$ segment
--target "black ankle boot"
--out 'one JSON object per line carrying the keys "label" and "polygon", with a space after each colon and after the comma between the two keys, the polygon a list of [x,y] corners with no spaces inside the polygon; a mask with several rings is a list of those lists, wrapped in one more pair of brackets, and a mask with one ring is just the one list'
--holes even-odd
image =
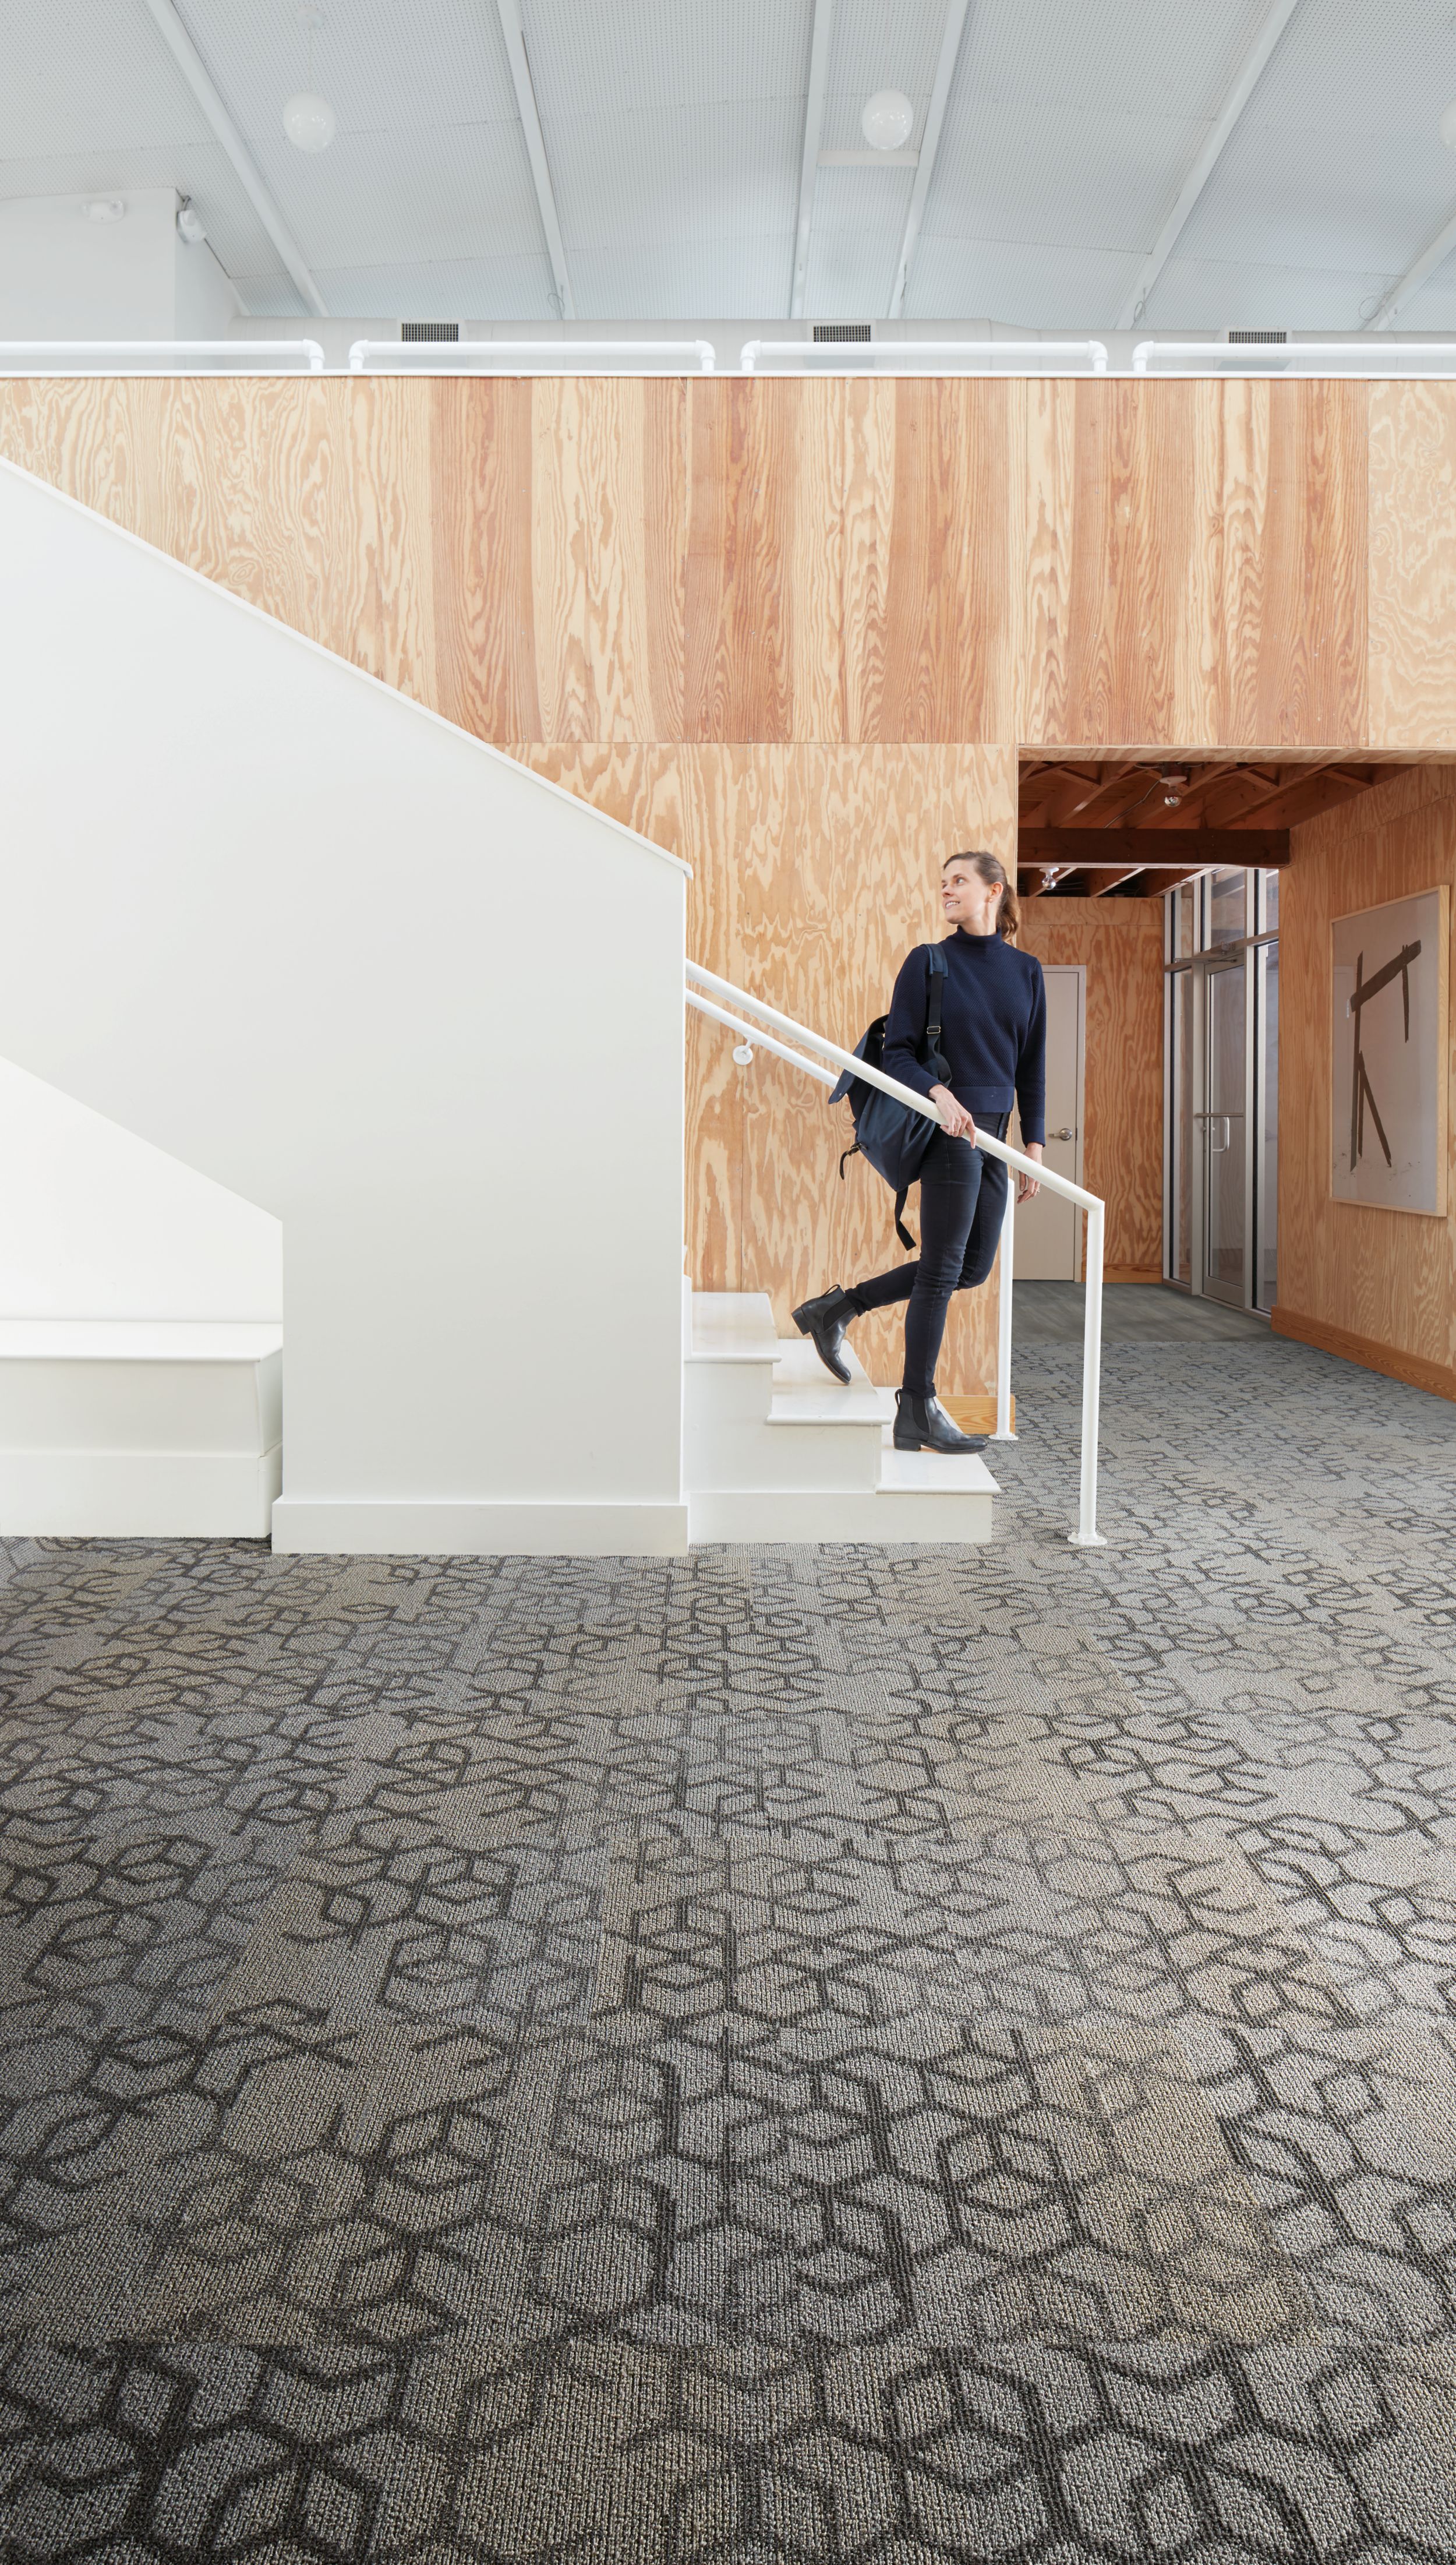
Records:
{"label": "black ankle boot", "polygon": [[906,1451],[928,1450],[952,1455],[974,1454],[985,1449],[986,1436],[965,1436],[954,1424],[944,1409],[934,1396],[927,1401],[902,1390],[897,1393],[897,1410],[893,1437],[895,1449]]}
{"label": "black ankle boot", "polygon": [[811,1338],[822,1362],[837,1380],[848,1385],[852,1376],[842,1353],[847,1325],[857,1313],[843,1287],[835,1285],[827,1292],[800,1305],[790,1313],[799,1331]]}

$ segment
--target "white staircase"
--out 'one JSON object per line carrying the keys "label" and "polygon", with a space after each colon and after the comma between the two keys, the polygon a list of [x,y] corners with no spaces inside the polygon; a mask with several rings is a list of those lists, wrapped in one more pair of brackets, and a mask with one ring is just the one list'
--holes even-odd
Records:
{"label": "white staircase", "polygon": [[684,1470],[691,1541],[935,1543],[986,1541],[992,1535],[992,1501],[998,1488],[980,1458],[899,1453],[893,1447],[894,1393],[873,1386],[850,1351],[851,1384],[835,1383],[806,1338],[778,1339],[767,1294],[693,1293],[685,1357]]}

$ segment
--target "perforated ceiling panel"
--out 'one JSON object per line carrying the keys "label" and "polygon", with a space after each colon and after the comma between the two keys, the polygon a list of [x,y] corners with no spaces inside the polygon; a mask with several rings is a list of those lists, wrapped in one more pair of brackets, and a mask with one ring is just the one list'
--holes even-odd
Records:
{"label": "perforated ceiling panel", "polygon": [[[1113,324],[1268,7],[1268,0],[1207,0],[1176,9],[1145,0],[971,0],[911,275],[908,319],[990,318],[1084,334]],[[312,75],[338,117],[334,144],[315,159],[297,153],[282,133],[282,104],[311,77],[295,0],[177,0],[182,18],[334,313],[537,321],[553,312],[551,270],[495,0],[324,0]],[[815,0],[521,0],[525,40],[576,308],[585,320],[775,319],[788,313]],[[1147,321],[1160,328],[1356,328],[1456,205],[1456,160],[1439,141],[1438,117],[1456,92],[1456,0],[1303,0],[1151,296]],[[63,196],[170,184],[196,200],[214,248],[252,311],[297,314],[301,300],[141,0],[63,0],[58,8],[10,11],[0,92],[0,194]],[[817,170],[806,317],[871,320],[887,312],[914,175],[906,167]],[[921,143],[946,20],[946,0],[835,0],[821,145],[831,153],[864,148],[859,117],[874,89],[905,89]],[[1456,262],[1447,262],[1401,316],[1414,328],[1456,328]]]}

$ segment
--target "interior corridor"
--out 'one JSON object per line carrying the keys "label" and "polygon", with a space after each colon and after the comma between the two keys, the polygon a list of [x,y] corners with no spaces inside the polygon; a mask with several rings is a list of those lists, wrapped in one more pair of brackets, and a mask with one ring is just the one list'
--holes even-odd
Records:
{"label": "interior corridor", "polygon": [[1104,1411],[1107,1550],[1080,1554],[1064,1538],[1078,1349],[1026,1322],[1003,1537],[982,1550],[708,1549],[678,1561],[324,1560],[250,1545],[12,1543],[0,1605],[8,1646],[0,1853],[5,2554],[35,2558],[667,2559],[1448,2559],[1456,2549],[1456,1787],[1449,1539],[1456,1462],[1452,1407],[1243,1323],[1244,1342],[1109,1342]]}

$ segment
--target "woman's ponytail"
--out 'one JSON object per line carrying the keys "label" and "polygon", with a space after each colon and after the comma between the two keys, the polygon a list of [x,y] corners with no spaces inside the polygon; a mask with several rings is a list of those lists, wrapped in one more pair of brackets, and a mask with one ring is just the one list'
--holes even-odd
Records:
{"label": "woman's ponytail", "polygon": [[972,866],[982,882],[988,885],[998,884],[1002,885],[1002,896],[997,911],[997,934],[1013,944],[1019,932],[1021,916],[1016,888],[999,859],[985,850],[965,850],[945,859],[947,863],[958,862]]}

